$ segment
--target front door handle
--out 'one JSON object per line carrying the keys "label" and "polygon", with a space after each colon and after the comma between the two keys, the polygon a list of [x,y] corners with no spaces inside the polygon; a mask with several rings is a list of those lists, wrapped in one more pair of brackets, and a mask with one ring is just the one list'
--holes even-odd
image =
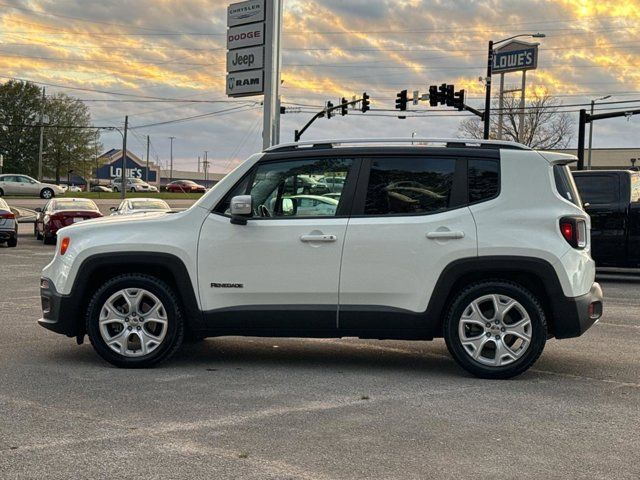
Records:
{"label": "front door handle", "polygon": [[336,235],[316,234],[306,234],[308,235],[303,235],[299,238],[303,242],[334,242],[338,239]]}
{"label": "front door handle", "polygon": [[435,232],[430,232],[425,235],[429,239],[461,239],[465,237],[464,232],[460,231],[433,231]]}

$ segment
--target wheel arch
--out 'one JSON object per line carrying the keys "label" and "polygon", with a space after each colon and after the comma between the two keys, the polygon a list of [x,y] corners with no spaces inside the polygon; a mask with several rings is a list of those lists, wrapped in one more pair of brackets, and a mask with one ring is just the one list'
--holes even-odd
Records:
{"label": "wheel arch", "polygon": [[84,314],[94,291],[107,280],[116,276],[128,273],[138,273],[150,275],[160,279],[167,283],[175,292],[180,302],[186,326],[198,330],[202,323],[202,318],[193,284],[187,268],[183,261],[175,255],[164,253],[131,251],[127,252],[100,254],[93,255],[85,259],[80,266],[71,291],[69,295],[76,310],[73,314],[78,330],[77,335],[84,334]]}
{"label": "wheel arch", "polygon": [[553,266],[545,260],[532,257],[506,256],[487,256],[461,259],[453,262],[446,267],[441,274],[432,293],[427,309],[427,318],[437,319],[437,334],[442,336],[444,320],[448,309],[455,297],[465,286],[478,281],[495,279],[512,281],[527,289],[538,298],[546,314],[549,333],[554,336],[558,326],[555,317],[563,308],[556,304],[565,297],[559,280]]}

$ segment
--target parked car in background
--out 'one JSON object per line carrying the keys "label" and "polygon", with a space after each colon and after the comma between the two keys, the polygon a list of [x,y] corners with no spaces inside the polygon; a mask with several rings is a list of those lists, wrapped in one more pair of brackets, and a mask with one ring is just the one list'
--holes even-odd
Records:
{"label": "parked car in background", "polygon": [[331,193],[337,193],[342,192],[344,185],[346,179],[342,177],[337,177],[325,176],[318,179],[318,183],[325,185]]}
{"label": "parked car in background", "polygon": [[72,185],[68,187],[67,191],[73,193],[78,193],[83,191],[81,187],[74,185]]}
{"label": "parked car in background", "polygon": [[132,199],[126,199],[122,201],[118,207],[111,207],[112,215],[128,215],[149,213],[168,212],[172,211],[171,207],[163,200],[152,198],[134,198]]}
{"label": "parked car in background", "polygon": [[90,191],[93,192],[97,192],[108,193],[113,192],[113,189],[109,187],[100,185],[95,185],[91,187]]}
{"label": "parked car in background", "polygon": [[586,211],[591,217],[592,256],[599,267],[640,267],[640,172],[627,170],[591,170],[573,172],[573,176]]}
{"label": "parked car in background", "polygon": [[34,235],[38,240],[42,240],[46,244],[50,244],[55,243],[57,231],[62,228],[81,221],[102,217],[97,205],[91,199],[71,198],[51,199],[42,209],[36,208],[37,216],[34,225]]}
{"label": "parked car in background", "polygon": [[0,198],[0,244],[6,243],[8,247],[17,247],[18,229],[18,225],[15,213],[9,206],[4,199]]}
{"label": "parked car in background", "polygon": [[339,199],[330,198],[325,196],[309,195],[298,195],[289,197],[294,203],[293,207],[296,216],[327,216],[335,215],[339,203]]}
{"label": "parked car in background", "polygon": [[[151,185],[145,182],[140,179],[134,178],[128,178],[126,184],[125,191],[136,192],[158,192],[157,187]],[[114,192],[120,192],[122,189],[122,183],[121,179],[114,179],[112,182],[112,188]]]}
{"label": "parked car in background", "polygon": [[31,196],[38,196],[44,199],[49,199],[66,192],[66,187],[57,185],[39,182],[29,176],[16,174],[5,174],[0,176],[0,196],[10,195]]}
{"label": "parked car in background", "polygon": [[166,185],[166,191],[176,193],[176,192],[183,193],[206,193],[206,188],[202,185],[198,184],[195,182],[188,180],[176,180]]}

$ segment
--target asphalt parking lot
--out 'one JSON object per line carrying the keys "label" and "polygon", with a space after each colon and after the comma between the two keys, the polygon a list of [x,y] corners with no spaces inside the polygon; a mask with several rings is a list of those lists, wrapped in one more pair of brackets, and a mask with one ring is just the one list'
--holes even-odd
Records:
{"label": "asphalt parking lot", "polygon": [[533,369],[513,381],[488,381],[471,378],[449,358],[443,341],[425,342],[228,338],[217,338],[184,347],[170,362],[151,370],[119,370],[101,361],[88,343],[81,345],[37,326],[40,313],[38,281],[41,269],[52,257],[53,247],[34,241],[31,225],[22,225],[18,248],[0,248],[0,479],[46,478],[255,479],[595,478],[636,479],[640,477],[640,282],[629,279],[601,279],[606,297],[604,318],[580,339],[549,342],[543,355]]}

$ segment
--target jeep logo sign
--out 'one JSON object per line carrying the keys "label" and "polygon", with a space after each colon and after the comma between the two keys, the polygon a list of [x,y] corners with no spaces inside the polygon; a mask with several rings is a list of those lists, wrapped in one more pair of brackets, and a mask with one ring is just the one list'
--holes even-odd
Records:
{"label": "jeep logo sign", "polygon": [[264,23],[251,25],[229,28],[227,35],[227,49],[230,50],[264,44]]}
{"label": "jeep logo sign", "polygon": [[259,46],[231,51],[227,53],[227,72],[234,72],[255,69],[262,69],[264,57],[263,47]]}
{"label": "jeep logo sign", "polygon": [[251,23],[264,21],[265,17],[264,0],[251,0],[229,5],[227,13],[227,24],[229,27]]}
{"label": "jeep logo sign", "polygon": [[[226,94],[235,96],[254,95],[262,94],[264,89],[263,82],[263,70],[254,70],[244,72],[227,74],[227,82]],[[231,55],[234,52],[230,52]]]}
{"label": "jeep logo sign", "polygon": [[519,41],[512,41],[494,52],[492,70],[493,73],[502,73],[519,71],[537,69],[538,45]]}

